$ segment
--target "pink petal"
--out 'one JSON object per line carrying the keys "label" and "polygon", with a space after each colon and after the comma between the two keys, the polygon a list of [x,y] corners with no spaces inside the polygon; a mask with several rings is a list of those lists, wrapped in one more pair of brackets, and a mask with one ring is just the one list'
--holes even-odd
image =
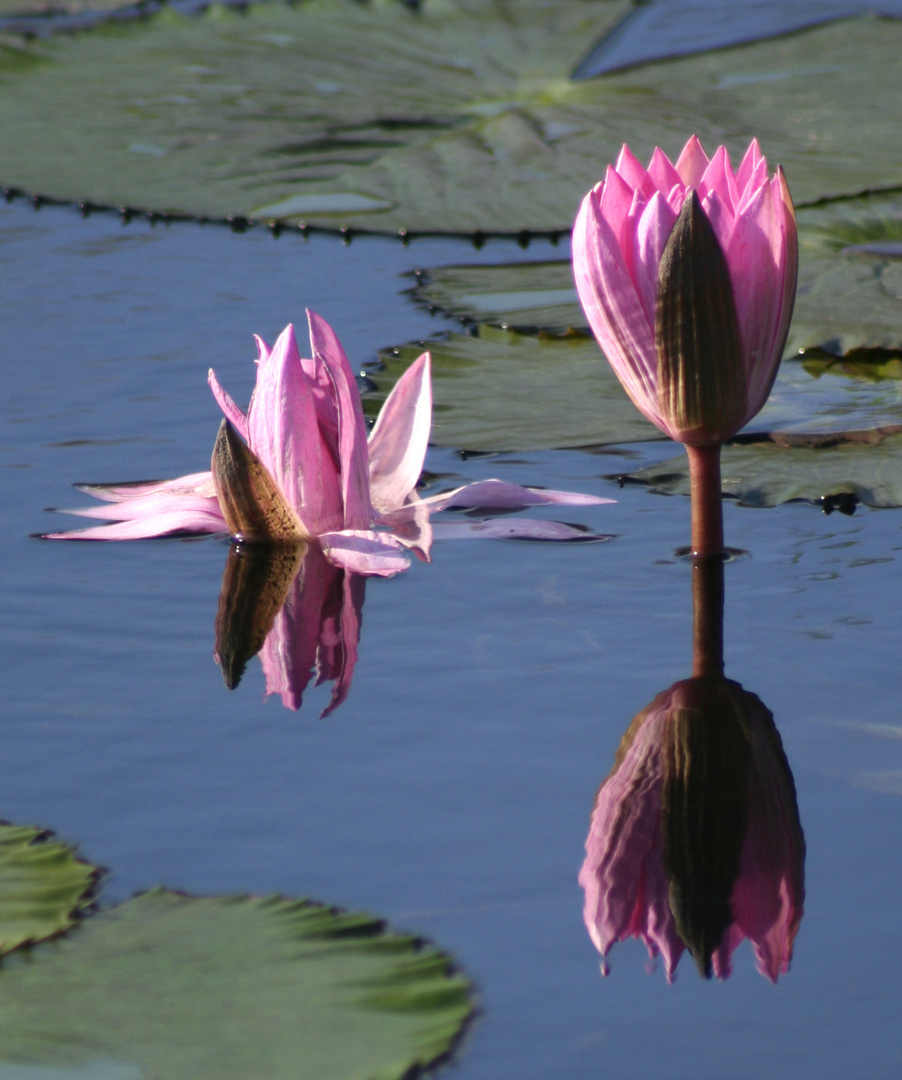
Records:
{"label": "pink petal", "polygon": [[656,147],[653,153],[648,172],[654,183],[657,192],[665,196],[677,185],[682,186],[682,181],[679,174],[667,156],[660,148]]}
{"label": "pink petal", "polygon": [[547,489],[529,488],[496,479],[491,479],[472,483],[453,490],[426,498],[422,502],[434,511],[454,508],[519,509],[530,506],[547,505],[596,505],[616,502],[615,500],[593,495]]}
{"label": "pink petal", "polygon": [[391,576],[408,568],[409,564],[400,542],[389,534],[366,530],[343,530],[323,534],[318,539],[327,558],[336,565],[362,575]]}
{"label": "pink petal", "polygon": [[367,528],[373,517],[369,494],[369,478],[366,427],[359,394],[350,364],[333,330],[325,320],[308,309],[307,313],[313,359],[324,365],[332,381],[338,418],[339,454],[344,528],[357,530]]}
{"label": "pink petal", "polygon": [[105,501],[117,503],[138,498],[151,494],[187,494],[214,497],[215,491],[210,470],[185,476],[168,481],[154,481],[118,484],[89,485],[85,484],[75,485],[79,491]]}
{"label": "pink petal", "polygon": [[151,494],[113,504],[105,504],[83,508],[66,509],[62,512],[82,517],[113,521],[137,521],[170,513],[196,513],[218,516],[224,525],[218,501],[215,496],[211,497],[186,494],[171,494],[165,492]]}
{"label": "pink petal", "polygon": [[710,162],[697,136],[692,135],[685,145],[678,159],[675,167],[685,187],[697,189]]}
{"label": "pink petal", "polygon": [[736,181],[739,192],[744,192],[755,175],[760,175],[762,164],[765,175],[767,170],[766,162],[761,152],[757,138],[753,138],[736,172]]}
{"label": "pink petal", "polygon": [[677,217],[662,193],[656,192],[644,209],[635,228],[633,239],[634,251],[633,264],[637,268],[634,279],[641,304],[649,325],[654,326],[657,297],[657,280],[661,257]]}
{"label": "pink petal", "polygon": [[258,368],[257,381],[248,412],[249,445],[265,465],[310,535],[342,526],[342,500],[339,464],[321,437],[312,385],[301,364],[293,327],[289,325],[280,336],[271,353],[261,354]]}
{"label": "pink petal", "polygon": [[220,384],[213,369],[211,367],[208,372],[208,383],[218,404],[226,417],[246,442],[248,441],[248,431],[247,416],[235,403],[231,397]]}
{"label": "pink petal", "polygon": [[431,427],[432,405],[431,378],[431,358],[428,352],[421,355],[403,374],[384,403],[368,442],[370,491],[373,507],[381,515],[403,505],[408,496],[414,489],[422,471]]}
{"label": "pink petal", "polygon": [[628,272],[615,236],[598,210],[596,189],[584,198],[574,227],[572,243],[575,281],[582,305],[595,335],[612,367],[634,403],[646,417],[669,434],[664,421],[657,411],[656,382],[657,361],[653,327],[647,317]]}
{"label": "pink petal", "polygon": [[433,537],[433,531],[430,522],[430,512],[434,509],[412,492],[410,501],[403,506],[380,516],[379,523],[388,527],[395,538],[406,548],[412,551],[417,558],[426,563],[431,562],[430,553]]}
{"label": "pink petal", "polygon": [[625,183],[631,191],[641,191],[646,199],[651,197],[656,189],[655,183],[641,163],[630,150],[627,144],[623,144],[615,168],[617,174]]}
{"label": "pink petal", "polygon": [[221,514],[196,510],[176,511],[169,510],[149,517],[92,528],[61,533],[45,534],[43,538],[57,540],[129,540],[155,538],[175,533],[200,534],[213,533],[224,533],[228,531]]}
{"label": "pink petal", "polygon": [[728,152],[725,147],[720,145],[696,188],[701,200],[710,192],[715,192],[731,213],[734,213],[739,201],[739,195]]}

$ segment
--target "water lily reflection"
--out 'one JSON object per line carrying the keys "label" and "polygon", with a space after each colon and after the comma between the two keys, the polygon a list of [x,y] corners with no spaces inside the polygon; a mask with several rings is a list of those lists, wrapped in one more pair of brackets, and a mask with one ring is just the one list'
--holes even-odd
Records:
{"label": "water lily reflection", "polygon": [[279,694],[286,709],[300,709],[304,692],[313,679],[315,686],[332,681],[332,695],[321,717],[328,716],[347,699],[356,663],[366,578],[329,563],[319,545],[258,545],[232,544],[226,565],[215,626],[215,656],[229,690],[236,688],[249,660],[258,653],[265,677],[267,695]]}
{"label": "water lily reflection", "polygon": [[710,560],[695,566],[695,660],[693,676],[663,691],[633,719],[617,750],[614,768],[597,793],[579,881],[585,892],[584,917],[590,936],[604,958],[616,942],[633,936],[642,939],[653,958],[661,954],[669,980],[687,948],[704,976],[728,977],[735,948],[746,938],[751,941],[759,971],[773,981],[788,971],[803,909],[805,848],[793,780],[772,715],[758,697],[722,675],[722,562]]}

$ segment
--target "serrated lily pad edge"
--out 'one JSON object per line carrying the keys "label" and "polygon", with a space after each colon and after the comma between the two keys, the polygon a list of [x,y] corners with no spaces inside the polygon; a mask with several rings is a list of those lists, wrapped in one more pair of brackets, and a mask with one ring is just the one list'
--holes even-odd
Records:
{"label": "serrated lily pad edge", "polygon": [[0,818],[0,827],[14,829],[33,834],[26,844],[28,848],[38,848],[46,844],[56,845],[76,863],[86,868],[88,872],[85,878],[85,884],[77,900],[66,916],[68,924],[51,933],[29,938],[8,949],[0,949],[0,959],[31,948],[38,944],[68,935],[85,919],[98,910],[99,892],[102,881],[107,873],[106,868],[90,862],[76,855],[77,847],[64,841],[51,829],[33,825],[21,825]]}

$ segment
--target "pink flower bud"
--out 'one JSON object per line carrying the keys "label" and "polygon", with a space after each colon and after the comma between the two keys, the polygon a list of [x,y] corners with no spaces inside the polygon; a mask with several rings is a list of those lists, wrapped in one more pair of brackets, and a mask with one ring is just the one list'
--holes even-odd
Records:
{"label": "pink flower bud", "polygon": [[693,445],[711,445],[731,437],[759,412],[770,393],[789,329],[797,281],[798,245],[792,200],[780,167],[771,179],[756,139],[734,172],[726,149],[720,146],[710,160],[695,136],[691,137],[675,165],[657,148],[646,170],[624,145],[617,163],[584,199],[573,230],[573,261],[576,286],[593,332],[631,399],[641,412],[671,438]]}

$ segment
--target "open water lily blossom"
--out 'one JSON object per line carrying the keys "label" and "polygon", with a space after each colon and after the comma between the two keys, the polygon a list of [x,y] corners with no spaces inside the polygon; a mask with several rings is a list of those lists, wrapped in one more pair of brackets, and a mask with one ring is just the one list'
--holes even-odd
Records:
{"label": "open water lily blossom", "polygon": [[[421,500],[416,490],[427,448],[431,424],[432,400],[429,353],[423,353],[404,373],[387,398],[369,438],[353,370],[333,330],[320,316],[308,311],[311,359],[300,356],[293,327],[289,324],[271,349],[258,337],[257,383],[246,413],[238,407],[210,370],[209,383],[225,417],[214,447],[211,470],[164,482],[80,487],[106,504],[67,512],[112,523],[87,529],[46,535],[50,539],[107,540],[141,539],[176,534],[228,533],[249,541],[304,544],[315,540],[331,562],[357,573],[387,576],[407,568],[406,549],[428,560],[432,537],[430,514],[442,509],[487,507],[513,509],[545,504],[589,505],[613,500],[574,493],[537,490],[490,479]],[[485,522],[456,526],[458,534],[546,539],[580,539],[586,535],[560,522],[516,520],[518,524]]]}
{"label": "open water lily blossom", "polygon": [[770,393],[786,341],[795,297],[798,258],[796,225],[791,197],[781,168],[772,176],[755,139],[735,170],[723,145],[709,159],[696,136],[690,137],[675,164],[658,148],[645,169],[625,144],[616,164],[582,202],[573,231],[573,267],[578,294],[595,336],[632,401],[643,414],[670,437],[689,445],[711,445],[728,439],[760,411]]}

